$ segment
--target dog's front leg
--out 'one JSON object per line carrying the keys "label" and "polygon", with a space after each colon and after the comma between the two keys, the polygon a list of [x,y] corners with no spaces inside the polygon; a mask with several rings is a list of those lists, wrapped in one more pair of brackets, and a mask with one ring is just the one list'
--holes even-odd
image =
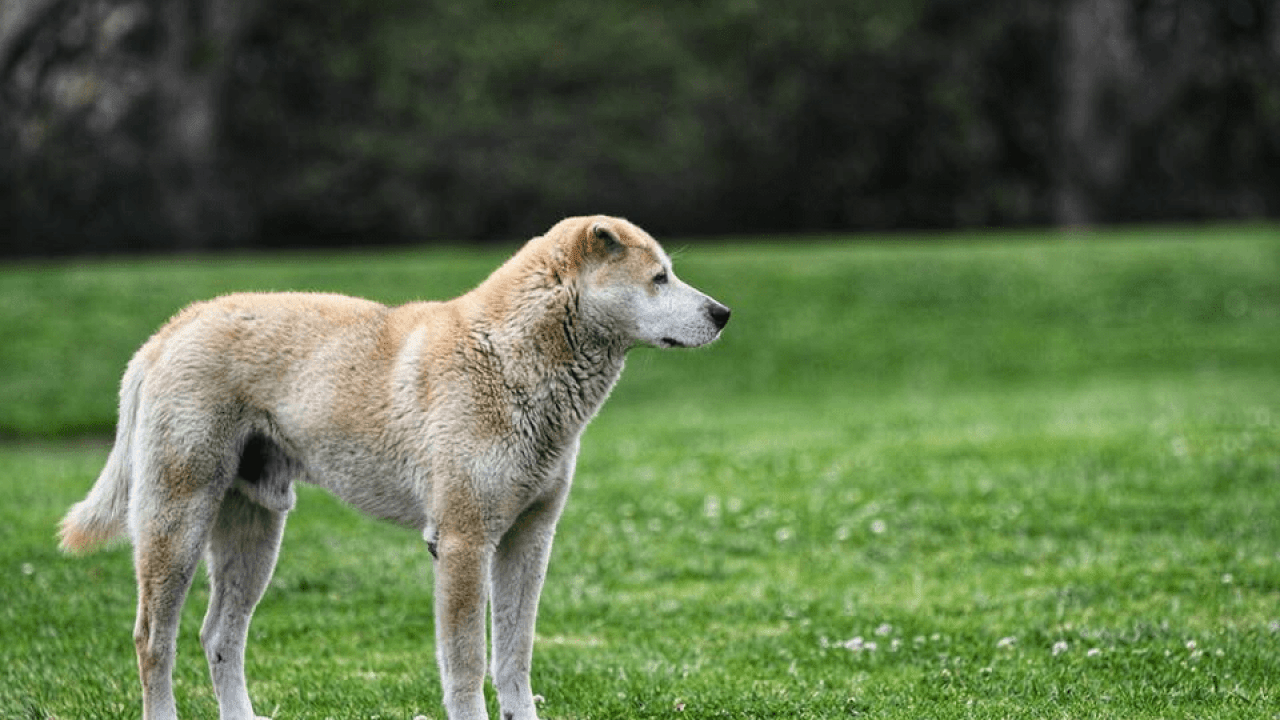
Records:
{"label": "dog's front leg", "polygon": [[498,545],[493,563],[492,574],[493,677],[503,720],[537,720],[530,680],[536,614],[551,549],[555,525],[558,519],[562,503],[559,498],[533,506],[520,516]]}
{"label": "dog's front leg", "polygon": [[435,615],[437,655],[447,715],[450,720],[481,720],[487,718],[483,692],[485,672],[485,610],[488,594],[488,582],[491,554],[483,535],[470,528],[465,532],[442,527],[436,547]]}

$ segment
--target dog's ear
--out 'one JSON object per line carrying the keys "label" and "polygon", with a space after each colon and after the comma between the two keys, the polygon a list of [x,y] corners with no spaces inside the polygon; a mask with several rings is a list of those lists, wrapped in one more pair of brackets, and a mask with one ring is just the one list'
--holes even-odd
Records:
{"label": "dog's ear", "polygon": [[560,266],[557,275],[575,275],[590,263],[604,263],[623,254],[625,247],[617,231],[605,217],[584,223],[580,217],[564,221],[553,228],[549,235],[558,238]]}
{"label": "dog's ear", "polygon": [[588,241],[588,255],[603,257],[611,256],[623,251],[624,247],[615,230],[607,222],[599,221],[592,224],[589,230]]}

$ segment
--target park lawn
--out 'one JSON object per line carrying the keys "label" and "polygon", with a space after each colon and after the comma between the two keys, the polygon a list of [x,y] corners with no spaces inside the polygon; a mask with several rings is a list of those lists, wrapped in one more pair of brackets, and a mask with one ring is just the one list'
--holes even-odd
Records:
{"label": "park lawn", "polygon": [[[693,244],[677,256],[677,271],[735,309],[723,340],[699,352],[636,350],[613,397],[586,434],[573,495],[561,523],[539,620],[533,677],[545,717],[1280,718],[1280,240],[1270,227],[1116,231],[1074,239],[1028,233],[852,242],[838,238]],[[0,327],[9,341],[0,353],[0,448],[0,718],[136,717],[139,699],[131,637],[134,592],[127,548],[71,559],[58,555],[52,535],[59,515],[87,490],[107,453],[116,381],[130,352],[184,302],[232,289],[328,289],[396,301],[462,292],[502,258],[500,251],[429,251],[49,264],[0,270]],[[278,571],[251,627],[248,669],[256,710],[280,718],[443,717],[434,664],[428,558],[416,534],[363,518],[314,488],[303,487],[287,532]],[[217,715],[197,635],[208,590],[200,579],[185,609],[176,684],[185,717]]]}

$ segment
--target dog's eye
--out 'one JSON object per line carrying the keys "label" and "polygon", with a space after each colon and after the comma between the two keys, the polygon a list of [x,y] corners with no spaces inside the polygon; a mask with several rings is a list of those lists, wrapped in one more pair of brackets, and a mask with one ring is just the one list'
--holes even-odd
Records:
{"label": "dog's eye", "polygon": [[662,271],[655,275],[652,282],[656,285],[663,285],[667,284],[668,280],[668,275],[666,271]]}

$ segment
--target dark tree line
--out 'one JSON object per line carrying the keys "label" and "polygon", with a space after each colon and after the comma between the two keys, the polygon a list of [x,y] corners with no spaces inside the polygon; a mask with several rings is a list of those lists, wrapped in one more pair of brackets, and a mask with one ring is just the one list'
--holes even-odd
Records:
{"label": "dark tree line", "polygon": [[650,1],[458,2],[419,0],[20,0],[0,8],[0,234],[7,254],[524,237],[566,214],[599,211],[624,214],[663,234],[1035,225],[1274,217],[1280,214],[1280,7],[1272,0],[866,0],[798,0],[788,3]]}

